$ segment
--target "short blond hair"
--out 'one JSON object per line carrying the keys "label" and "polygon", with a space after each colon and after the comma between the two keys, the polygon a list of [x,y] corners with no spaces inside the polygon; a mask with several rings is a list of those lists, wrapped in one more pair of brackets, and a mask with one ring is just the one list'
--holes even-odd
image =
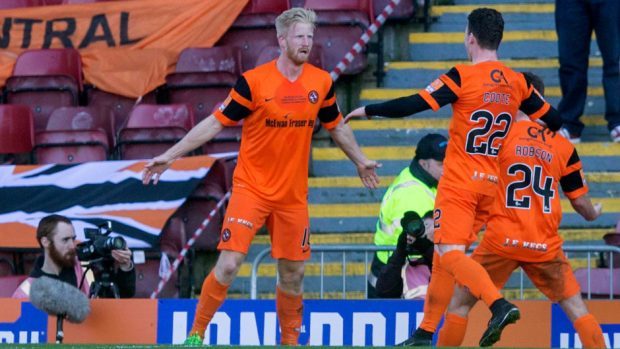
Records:
{"label": "short blond hair", "polygon": [[286,34],[291,26],[296,23],[306,23],[310,24],[315,28],[316,15],[314,11],[309,9],[302,8],[296,7],[285,11],[279,15],[276,19],[275,23],[276,27],[276,32],[278,37],[286,35]]}

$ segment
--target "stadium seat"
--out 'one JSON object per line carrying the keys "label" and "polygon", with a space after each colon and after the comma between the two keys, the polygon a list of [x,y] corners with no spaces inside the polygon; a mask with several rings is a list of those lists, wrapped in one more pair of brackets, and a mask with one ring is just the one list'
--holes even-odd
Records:
{"label": "stadium seat", "polygon": [[[156,290],[160,280],[159,274],[160,262],[160,258],[153,256],[147,258],[144,264],[135,264],[136,274],[136,293],[134,298],[150,298],[152,292]],[[171,274],[170,279],[158,296],[158,298],[178,298],[177,276],[177,272]],[[171,265],[174,260],[170,260]]]}
{"label": "stadium seat", "polygon": [[29,276],[27,275],[13,275],[9,276],[4,276],[0,277],[0,298],[10,298],[19,285]]}
{"label": "stadium seat", "polygon": [[54,109],[64,106],[78,106],[79,96],[82,90],[82,70],[79,52],[74,49],[43,49],[26,51],[19,55],[14,66],[12,76],[7,79],[5,89],[5,101],[9,104],[21,104],[31,106],[35,123],[35,130],[41,130],[46,127],[48,118]]}
{"label": "stadium seat", "polygon": [[[315,10],[317,14],[317,28],[314,39],[314,43],[322,46],[323,52],[323,61],[324,69],[328,71],[333,70],[336,66],[344,57],[365,31],[370,24],[370,18],[374,18],[374,14],[369,0],[344,0],[340,1],[324,0],[305,0],[303,7]],[[346,69],[343,74],[352,75],[357,74],[363,71],[367,65],[367,59],[365,53],[363,52],[356,56],[352,63]]]}
{"label": "stadium seat", "polygon": [[160,250],[172,258],[176,258],[181,250],[183,249],[188,238],[183,220],[177,216],[172,216],[165,225],[160,236]]}
{"label": "stadium seat", "polygon": [[111,113],[108,109],[100,110],[90,107],[64,107],[55,110],[50,117],[45,131],[39,131],[36,135],[35,155],[38,163],[61,163],[66,164],[93,161],[104,161],[108,158],[109,150],[114,148],[114,139]]}
{"label": "stadium seat", "polygon": [[126,119],[131,112],[131,111],[139,102],[135,99],[114,94],[89,86],[85,90],[86,95],[87,105],[96,109],[109,108],[113,116],[114,132],[116,135],[126,121]]}
{"label": "stadium seat", "polygon": [[[609,268],[592,268],[590,276],[590,290],[592,298],[609,298],[610,292],[610,272]],[[584,267],[579,269],[575,270],[575,276],[580,286],[582,295],[587,298],[588,290],[588,270]],[[620,269],[613,269],[613,297],[620,297]]]}
{"label": "stadium seat", "polygon": [[44,0],[2,0],[4,1],[0,1],[0,9],[5,9],[22,8],[27,7],[42,6],[46,5]]}
{"label": "stadium seat", "polygon": [[213,154],[233,152],[238,152],[240,148],[241,142],[242,126],[228,126],[223,128],[212,140],[208,142],[203,145],[202,150],[204,154]]}
{"label": "stadium seat", "polygon": [[14,105],[0,105],[0,163],[9,163],[18,164],[31,163],[31,152],[34,147],[35,142],[34,129],[34,123],[31,110],[28,106]]}
{"label": "stadium seat", "polygon": [[275,19],[281,12],[290,8],[290,4],[288,0],[251,0],[229,29],[218,42],[217,46],[232,46],[236,47],[240,50],[242,58],[242,66],[245,71],[254,68],[259,54],[262,48],[268,46],[278,46],[275,28]]}
{"label": "stadium seat", "polygon": [[107,134],[104,131],[98,130],[77,130],[55,131],[42,131],[37,133],[36,138],[35,152],[36,162],[40,164],[66,164],[79,163],[93,161],[103,161],[107,160],[110,147]]}
{"label": "stadium seat", "polygon": [[8,276],[11,275],[15,274],[16,270],[14,265],[10,258],[7,258],[10,256],[0,256],[0,277]]}
{"label": "stadium seat", "polygon": [[34,146],[34,132],[33,119],[31,111],[27,106],[17,105],[0,105],[0,154],[25,153],[31,151]]}
{"label": "stadium seat", "polygon": [[207,117],[219,103],[223,102],[234,85],[242,71],[240,50],[235,47],[213,47],[211,48],[191,48],[183,50],[177,63],[176,71],[166,77],[166,89],[168,102],[176,104],[183,103],[191,105],[197,122]]}
{"label": "stadium seat", "polygon": [[120,129],[117,139],[117,152],[121,159],[149,159],[162,153],[179,140],[194,126],[194,117],[192,111],[188,106],[183,104],[161,105],[140,104],[134,108],[129,116],[125,125]]}

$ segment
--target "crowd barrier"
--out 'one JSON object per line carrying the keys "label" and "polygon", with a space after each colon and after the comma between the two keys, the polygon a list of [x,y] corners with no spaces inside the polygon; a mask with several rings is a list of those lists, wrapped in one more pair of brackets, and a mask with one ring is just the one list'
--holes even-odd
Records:
{"label": "crowd barrier", "polygon": [[[422,320],[423,301],[389,300],[305,300],[303,326],[299,343],[317,346],[390,346],[407,338],[412,328]],[[64,344],[178,344],[183,342],[190,328],[194,315],[196,300],[180,299],[160,299],[124,300],[99,299],[91,301],[92,312],[83,324],[64,323]],[[274,300],[227,300],[215,316],[206,333],[205,344],[230,345],[274,345],[280,341]],[[517,324],[507,327],[497,347],[539,348],[543,347],[580,348],[581,344],[570,322],[558,306],[547,301],[515,301],[522,311],[522,318]],[[56,318],[43,313],[27,302],[13,299],[0,299],[0,343],[54,343]],[[608,348],[620,348],[620,302],[605,300],[587,301],[589,309],[601,324]],[[485,306],[479,304],[472,310],[464,346],[475,347],[491,315]]]}

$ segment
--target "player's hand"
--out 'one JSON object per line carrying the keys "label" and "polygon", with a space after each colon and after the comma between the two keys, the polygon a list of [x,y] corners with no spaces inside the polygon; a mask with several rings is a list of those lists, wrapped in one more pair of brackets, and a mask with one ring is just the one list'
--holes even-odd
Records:
{"label": "player's hand", "polygon": [[376,189],[379,184],[379,178],[374,169],[379,168],[383,165],[375,161],[371,160],[367,160],[363,163],[358,165],[357,168],[358,173],[365,187],[372,189]]}
{"label": "player's hand", "polygon": [[365,111],[365,107],[359,107],[349,113],[344,119],[344,124],[348,123],[351,119],[356,118],[365,117],[370,120],[372,116],[367,115]]}
{"label": "player's hand", "polygon": [[168,169],[174,160],[162,155],[153,158],[149,163],[147,163],[142,173],[142,181],[144,185],[148,185],[152,179],[155,186],[157,184],[162,173]]}

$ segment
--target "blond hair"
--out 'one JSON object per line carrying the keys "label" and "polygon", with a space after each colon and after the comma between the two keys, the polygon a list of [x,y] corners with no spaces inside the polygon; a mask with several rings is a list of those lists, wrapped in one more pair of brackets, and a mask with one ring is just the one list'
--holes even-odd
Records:
{"label": "blond hair", "polygon": [[293,24],[298,23],[306,23],[310,24],[314,27],[315,25],[316,15],[313,10],[296,7],[285,11],[278,16],[275,21],[277,36],[285,36],[288,30]]}

